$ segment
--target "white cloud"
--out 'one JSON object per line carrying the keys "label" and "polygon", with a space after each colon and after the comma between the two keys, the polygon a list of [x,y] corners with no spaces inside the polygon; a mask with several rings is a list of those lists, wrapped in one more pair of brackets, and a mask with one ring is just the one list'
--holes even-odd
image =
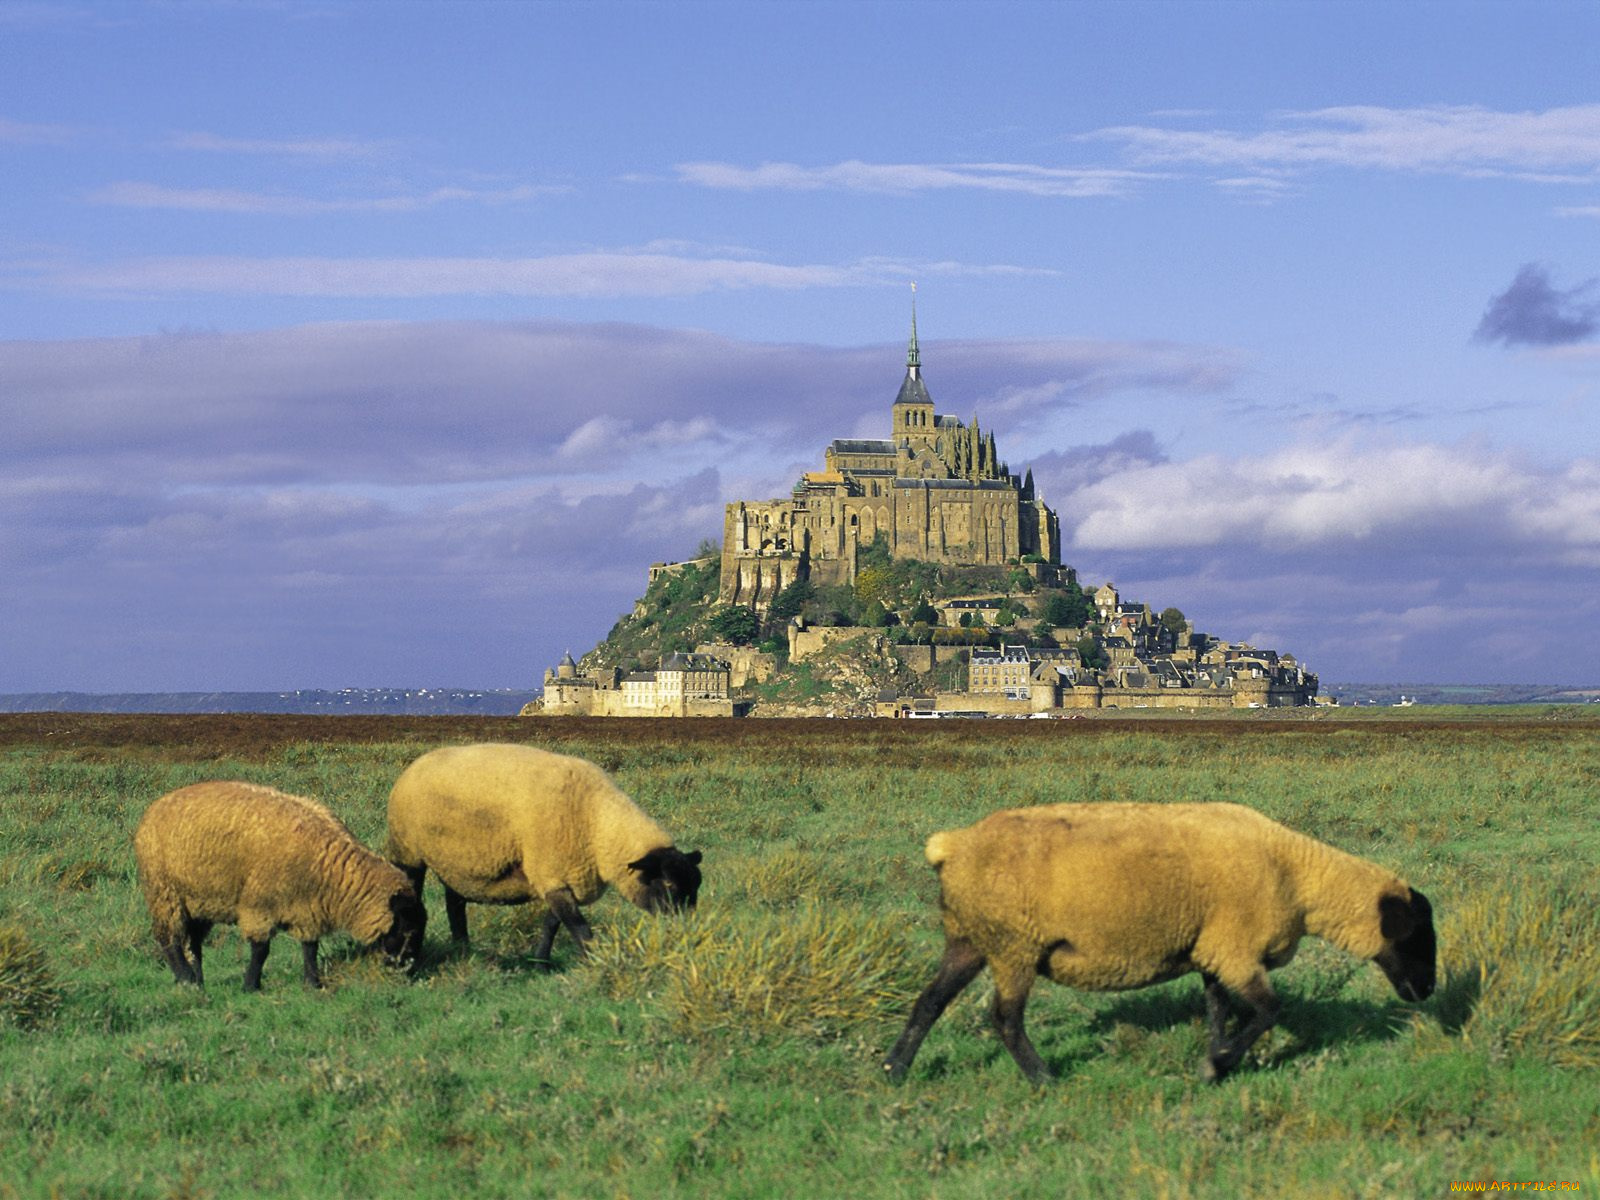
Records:
{"label": "white cloud", "polygon": [[77,131],[65,126],[23,122],[0,116],[0,144],[25,145],[61,145],[72,141],[77,135]]}
{"label": "white cloud", "polygon": [[399,143],[389,140],[376,140],[339,136],[324,136],[270,139],[229,137],[208,132],[192,131],[174,133],[163,142],[166,148],[214,153],[331,160],[366,159],[390,155],[399,148]]}
{"label": "white cloud", "polygon": [[720,189],[810,191],[823,189],[893,194],[937,190],[962,189],[1016,193],[1046,197],[1089,197],[1126,195],[1137,183],[1167,177],[1159,173],[1102,167],[1071,168],[1009,163],[921,164],[878,164],[852,160],[826,166],[807,167],[791,163],[764,163],[754,168],[719,162],[690,162],[676,165],[677,179],[701,186]]}
{"label": "white cloud", "polygon": [[446,187],[419,194],[325,199],[303,196],[222,189],[191,189],[171,188],[149,182],[121,181],[95,190],[86,197],[90,203],[117,207],[253,215],[312,216],[336,213],[407,213],[421,211],[449,203],[505,204],[526,201],[564,190],[552,187],[525,186],[486,190]]}
{"label": "white cloud", "polygon": [[[1116,125],[1076,136],[1077,142],[1106,142],[1120,147],[1133,165],[1054,166],[1025,163],[872,163],[855,160],[812,166],[776,161],[750,167],[716,160],[677,163],[677,180],[716,189],[807,191],[827,190],[895,194],[957,189],[1065,198],[1128,196],[1151,182],[1182,178],[1184,173],[1160,168],[1190,164],[1229,171],[1209,182],[1249,203],[1272,203],[1296,191],[1295,175],[1308,169],[1336,167],[1449,174],[1465,178],[1513,178],[1539,184],[1589,184],[1600,180],[1600,105],[1579,105],[1534,112],[1499,112],[1476,106],[1436,106],[1409,108],[1355,105],[1279,114],[1265,130],[1187,129],[1158,125]],[[1152,115],[1175,120],[1206,115],[1169,111]],[[1592,216],[1593,207],[1560,209],[1561,215]]]}
{"label": "white cloud", "polygon": [[1536,182],[1593,182],[1600,174],[1600,105],[1581,105],[1536,112],[1499,112],[1476,106],[1437,106],[1401,109],[1372,106],[1345,106],[1282,114],[1277,128],[1245,132],[1221,129],[1188,130],[1151,126],[1108,126],[1083,137],[1121,144],[1136,161],[1155,164],[1179,163],[1266,168],[1344,167],[1479,176],[1508,175]]}
{"label": "white cloud", "polygon": [[[600,251],[531,258],[375,258],[182,256],[120,260],[92,265],[15,261],[0,267],[0,288],[46,288],[58,292],[99,295],[201,294],[267,296],[418,298],[443,296],[634,297],[675,297],[763,288],[783,290],[868,286],[925,275],[1005,275],[1054,273],[1003,264],[913,263],[871,258],[844,264],[784,264],[743,258],[686,256],[656,253]],[[223,193],[219,202],[246,202],[245,194]]]}
{"label": "white cloud", "polygon": [[1368,448],[1347,442],[1293,447],[1253,458],[1231,459],[1216,455],[1138,466],[1090,483],[1060,501],[1075,526],[1071,544],[1083,550],[1151,551],[1232,548],[1291,555],[1324,552],[1456,557],[1475,555],[1492,546],[1510,561],[1585,568],[1600,562],[1600,464],[1581,459],[1547,469],[1473,448],[1415,444]]}

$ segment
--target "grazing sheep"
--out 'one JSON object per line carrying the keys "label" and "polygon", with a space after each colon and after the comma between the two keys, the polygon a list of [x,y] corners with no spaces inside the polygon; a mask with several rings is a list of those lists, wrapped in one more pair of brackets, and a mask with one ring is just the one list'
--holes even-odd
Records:
{"label": "grazing sheep", "polygon": [[[936,833],[927,841],[926,858],[939,872],[946,947],[939,971],[917,1000],[907,1026],[882,1066],[891,1079],[902,1079],[934,1021],[987,964],[993,968],[996,992],[992,1015],[1003,1043],[1027,1078],[1040,1083],[1051,1075],[1024,1031],[1024,1009],[1035,974],[1088,991],[1140,988],[1198,970],[1203,978],[1210,1037],[1203,1075],[1219,1082],[1276,1020],[1279,1004],[1267,972],[1290,961],[1302,935],[1320,936],[1354,955],[1375,960],[1404,1000],[1423,1001],[1434,991],[1436,942],[1430,903],[1392,872],[1297,833],[1239,804],[1061,804],[998,812],[964,829]],[[1228,994],[1245,1003],[1250,1013],[1232,1037],[1226,1032]]]}
{"label": "grazing sheep", "polygon": [[[241,782],[206,782],[178,789],[157,799],[144,814],[134,836],[138,872],[159,945],[177,981],[203,985],[202,944],[214,923],[237,924],[252,951],[243,982],[245,992],[256,992],[274,931],[282,928],[302,943],[305,984],[321,987],[317,958],[320,937],[344,929],[364,944],[377,942],[394,965],[412,966],[421,944],[427,915],[405,875],[359,843],[340,820],[316,801]],[[184,954],[185,943],[193,957],[192,966]]]}
{"label": "grazing sheep", "polygon": [[466,903],[519,904],[540,896],[548,906],[535,959],[547,966],[557,929],[565,924],[583,954],[592,932],[579,908],[598,899],[609,884],[644,911],[656,912],[694,907],[701,879],[699,851],[684,853],[675,847],[671,837],[615,786],[601,768],[585,760],[512,744],[483,744],[434,750],[410,764],[394,785],[388,807],[388,857],[408,875],[420,896],[426,871],[430,866],[443,882],[452,938],[467,941]]}

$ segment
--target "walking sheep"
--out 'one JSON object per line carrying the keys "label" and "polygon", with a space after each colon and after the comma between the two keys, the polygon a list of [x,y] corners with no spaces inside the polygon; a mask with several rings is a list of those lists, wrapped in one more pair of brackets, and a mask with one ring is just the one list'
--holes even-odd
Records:
{"label": "walking sheep", "polygon": [[364,944],[379,943],[393,965],[412,966],[422,942],[426,914],[409,881],[400,871],[361,845],[337,817],[314,801],[261,786],[236,782],[207,782],[178,789],[151,803],[133,836],[139,876],[158,943],[178,982],[203,985],[202,944],[215,923],[236,924],[252,949],[244,978],[244,991],[256,992],[274,931],[282,928],[302,943],[304,982],[313,988],[322,986],[317,961],[319,939],[336,930],[346,930]]}
{"label": "walking sheep", "polygon": [[592,762],[520,745],[484,744],[435,750],[412,762],[393,787],[388,808],[388,857],[409,876],[420,896],[427,868],[432,868],[443,883],[452,938],[467,941],[466,903],[521,904],[539,896],[548,906],[535,959],[547,966],[557,930],[564,924],[583,954],[592,932],[580,910],[613,885],[629,902],[650,913],[694,907],[701,878],[701,852],[685,853]]}
{"label": "walking sheep", "polygon": [[[890,1080],[902,1079],[934,1021],[987,964],[993,969],[996,992],[991,1015],[1004,1045],[1028,1079],[1043,1083],[1051,1074],[1023,1029],[1024,1010],[1034,975],[1093,991],[1136,989],[1198,970],[1204,983],[1210,1041],[1202,1075],[1220,1082],[1277,1018],[1279,1003],[1267,972],[1290,961],[1302,935],[1320,936],[1351,954],[1376,961],[1404,1000],[1424,1001],[1435,988],[1436,942],[1429,900],[1391,872],[1285,827],[1239,804],[1061,804],[998,812],[964,829],[936,833],[927,841],[926,858],[939,871],[946,946],[938,972],[917,1001],[904,1031],[882,1065]],[[1250,1010],[1231,1038],[1227,1031],[1227,1000],[1230,992]]]}

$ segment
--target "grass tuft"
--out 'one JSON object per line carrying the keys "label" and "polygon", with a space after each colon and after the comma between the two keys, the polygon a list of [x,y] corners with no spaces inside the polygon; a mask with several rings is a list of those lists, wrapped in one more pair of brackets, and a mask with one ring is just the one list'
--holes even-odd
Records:
{"label": "grass tuft", "polygon": [[1444,974],[1435,1008],[1445,1029],[1496,1058],[1520,1056],[1564,1067],[1600,1067],[1600,993],[1594,982],[1600,975],[1600,915],[1592,899],[1551,892],[1485,892],[1464,903],[1447,919],[1441,932]]}
{"label": "grass tuft", "polygon": [[789,908],[802,904],[849,898],[860,893],[859,885],[833,877],[824,870],[821,856],[796,848],[784,848],[760,855],[734,859],[723,868],[728,876],[736,880],[745,900],[770,908]]}
{"label": "grass tuft", "polygon": [[48,1022],[60,1005],[61,995],[49,971],[44,954],[19,926],[0,926],[0,1022],[10,1023],[22,1028],[35,1028]]}
{"label": "grass tuft", "polygon": [[679,1034],[697,1038],[732,1032],[745,1037],[779,1033],[819,1039],[835,1037],[858,1025],[904,1016],[921,983],[922,957],[911,952],[900,922],[832,906],[810,905],[784,913],[744,912],[700,913],[677,920],[645,917],[611,925],[597,935],[580,973],[614,999],[654,997]]}

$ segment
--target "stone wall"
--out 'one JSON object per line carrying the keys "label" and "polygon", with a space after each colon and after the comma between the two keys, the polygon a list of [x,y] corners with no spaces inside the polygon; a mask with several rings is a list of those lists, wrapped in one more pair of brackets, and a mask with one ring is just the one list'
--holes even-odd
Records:
{"label": "stone wall", "polygon": [[730,643],[709,643],[696,646],[696,653],[709,654],[730,664],[730,687],[736,689],[752,684],[767,682],[777,671],[777,659],[775,655],[746,646],[736,646]]}

